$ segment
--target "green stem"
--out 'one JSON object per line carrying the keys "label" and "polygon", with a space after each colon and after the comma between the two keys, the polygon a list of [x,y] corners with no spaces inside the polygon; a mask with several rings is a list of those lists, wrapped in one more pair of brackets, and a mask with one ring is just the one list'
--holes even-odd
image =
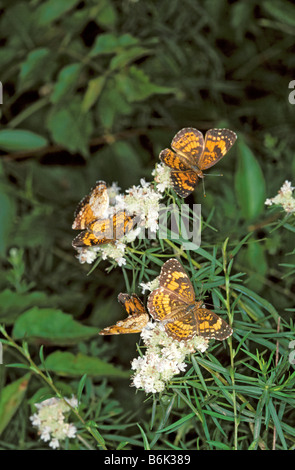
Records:
{"label": "green stem", "polygon": [[92,429],[85,421],[79,413],[76,408],[72,407],[68,401],[64,398],[54,384],[50,376],[45,375],[31,358],[29,354],[12,339],[7,333],[3,327],[0,327],[1,332],[9,342],[11,347],[15,348],[25,359],[29,362],[31,370],[42,379],[46,382],[46,383],[55,393],[59,398],[63,400],[80,421],[83,425],[85,429],[89,432],[103,450],[107,450],[103,439],[99,437],[98,433],[94,432]]}

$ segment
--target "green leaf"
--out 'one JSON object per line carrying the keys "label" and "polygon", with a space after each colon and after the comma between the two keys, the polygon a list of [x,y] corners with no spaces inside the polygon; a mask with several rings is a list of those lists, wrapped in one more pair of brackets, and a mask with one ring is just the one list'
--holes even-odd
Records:
{"label": "green leaf", "polygon": [[146,99],[150,96],[154,94],[163,94],[174,93],[175,89],[168,87],[161,86],[151,83],[150,78],[146,75],[144,71],[135,66],[132,66],[123,72],[116,75],[116,85],[118,89],[126,98],[128,102],[142,101]]}
{"label": "green leaf", "polygon": [[45,138],[37,134],[27,130],[15,129],[16,130],[9,129],[5,130],[0,130],[0,149],[10,152],[19,151],[24,151],[37,149],[46,146],[48,142]]}
{"label": "green leaf", "polygon": [[95,19],[98,24],[103,27],[115,27],[118,18],[116,9],[112,6],[112,4],[110,0],[101,0],[97,3],[96,1],[95,7],[99,10],[97,15]]}
{"label": "green leaf", "polygon": [[91,107],[95,104],[99,97],[102,91],[106,81],[106,77],[104,76],[100,76],[96,78],[89,81],[87,89],[82,102],[81,109],[83,113],[84,113],[88,112]]}
{"label": "green leaf", "polygon": [[207,442],[218,449],[225,450],[232,450],[232,448],[226,444],[222,443],[218,441],[210,440],[207,441]]}
{"label": "green leaf", "polygon": [[87,376],[100,377],[106,377],[129,378],[131,373],[128,371],[123,371],[104,361],[96,357],[92,357],[79,353],[77,355],[67,352],[57,351],[46,357],[45,364],[47,370],[54,372],[60,375],[69,376],[81,376],[87,373]]}
{"label": "green leaf", "polygon": [[141,426],[137,423],[137,425],[139,428],[143,439],[144,449],[145,450],[151,450],[149,442],[146,434]]}
{"label": "green leaf", "polygon": [[110,70],[113,70],[122,68],[129,64],[130,62],[134,61],[139,58],[147,55],[152,53],[149,49],[141,47],[134,47],[132,48],[122,52],[114,57],[111,61],[110,64]]}
{"label": "green leaf", "polygon": [[44,341],[47,343],[63,345],[74,344],[97,334],[97,328],[85,326],[74,320],[71,315],[63,313],[62,311],[50,308],[43,308],[33,307],[18,317],[14,325],[13,332],[13,337],[16,339],[36,339]]}
{"label": "green leaf", "polygon": [[59,72],[58,78],[53,90],[51,97],[51,103],[57,103],[75,89],[77,82],[81,69],[81,63],[75,63],[66,66]]}
{"label": "green leaf", "polygon": [[235,189],[238,201],[243,217],[248,220],[255,219],[264,209],[264,204],[266,197],[266,193],[264,176],[260,166],[257,160],[248,146],[242,141],[237,142],[238,148],[238,164],[235,176]]}
{"label": "green leaf", "polygon": [[90,113],[86,114],[87,115],[81,113],[81,103],[79,99],[74,99],[63,106],[54,108],[50,114],[48,120],[48,128],[51,133],[52,137],[56,143],[61,145],[72,152],[81,152],[84,156],[88,156],[89,139],[93,129],[92,119]]}
{"label": "green leaf", "polygon": [[80,0],[49,0],[42,3],[39,7],[36,12],[36,22],[41,26],[49,25],[48,24],[59,18],[75,6]]}
{"label": "green leaf", "polygon": [[94,57],[98,55],[105,54],[113,54],[118,52],[122,52],[124,48],[137,45],[139,40],[128,33],[120,36],[119,37],[111,33],[106,33],[104,34],[98,35],[92,48],[89,55],[90,57]]}
{"label": "green leaf", "polygon": [[27,389],[30,377],[30,374],[26,374],[26,375],[15,381],[7,385],[2,389],[2,393],[0,395],[0,435],[9,423],[15,413],[19,407],[23,399]]}
{"label": "green leaf", "polygon": [[244,286],[240,284],[231,283],[230,286],[233,289],[243,294],[253,300],[258,304],[267,310],[273,317],[277,322],[279,315],[277,311],[273,305],[269,302],[251,290]]}
{"label": "green leaf", "polygon": [[19,85],[20,89],[27,88],[39,82],[43,82],[51,74],[55,67],[55,64],[51,55],[50,49],[46,48],[38,48],[30,52],[29,52],[24,62],[22,62],[20,68],[19,81]]}

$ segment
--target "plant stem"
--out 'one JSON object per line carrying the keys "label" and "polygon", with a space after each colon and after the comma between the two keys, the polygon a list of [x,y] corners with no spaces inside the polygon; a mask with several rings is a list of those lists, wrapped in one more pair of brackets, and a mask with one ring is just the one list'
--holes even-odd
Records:
{"label": "plant stem", "polygon": [[89,432],[103,450],[107,450],[104,442],[102,438],[95,432],[92,429],[85,421],[79,413],[76,408],[72,407],[68,401],[64,398],[54,384],[50,376],[43,373],[39,367],[35,363],[31,358],[29,354],[25,349],[20,346],[9,336],[4,328],[0,325],[0,330],[1,332],[9,342],[11,347],[15,348],[30,364],[30,369],[37,375],[46,382],[47,385],[54,391],[57,396],[63,400],[80,421],[83,425],[85,429]]}

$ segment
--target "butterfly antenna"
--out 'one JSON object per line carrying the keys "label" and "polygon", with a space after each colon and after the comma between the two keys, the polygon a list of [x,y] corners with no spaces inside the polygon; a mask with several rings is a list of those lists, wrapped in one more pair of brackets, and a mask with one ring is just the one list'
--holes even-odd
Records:
{"label": "butterfly antenna", "polygon": [[204,176],[225,176],[222,174],[209,174],[203,173]]}

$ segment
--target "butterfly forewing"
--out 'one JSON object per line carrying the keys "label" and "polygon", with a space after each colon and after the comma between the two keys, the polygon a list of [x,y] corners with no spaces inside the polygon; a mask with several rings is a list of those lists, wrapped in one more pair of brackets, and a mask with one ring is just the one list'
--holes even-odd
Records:
{"label": "butterfly forewing", "polygon": [[178,260],[172,258],[167,261],[163,265],[160,273],[159,282],[160,287],[164,287],[168,290],[173,293],[178,297],[184,302],[189,304],[195,302],[195,295],[193,287],[191,282],[186,272],[181,264]]}
{"label": "butterfly forewing", "polygon": [[205,140],[205,146],[204,151],[199,160],[198,166],[201,170],[205,170],[211,167],[216,164],[219,160],[225,156],[235,142],[237,137],[235,133],[228,129],[211,129],[206,133]]}
{"label": "butterfly forewing", "polygon": [[98,181],[94,187],[88,195],[84,197],[78,205],[75,212],[74,217],[74,221],[72,225],[72,229],[83,230],[92,222],[96,219],[103,217],[107,210],[109,206],[109,198],[105,181]]}
{"label": "butterfly forewing", "polygon": [[192,128],[184,128],[177,133],[174,137],[171,143],[171,146],[174,151],[179,154],[187,160],[190,165],[195,165],[202,153],[204,148],[204,141],[203,134],[199,130]]}

